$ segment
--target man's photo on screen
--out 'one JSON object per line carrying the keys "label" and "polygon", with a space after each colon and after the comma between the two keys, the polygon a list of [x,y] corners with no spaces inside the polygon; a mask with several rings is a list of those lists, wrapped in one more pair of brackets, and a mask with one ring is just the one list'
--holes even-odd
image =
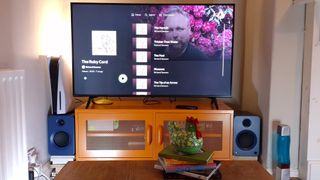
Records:
{"label": "man's photo on screen", "polygon": [[167,28],[168,32],[164,33],[164,39],[171,42],[168,46],[162,49],[163,53],[165,53],[169,58],[169,60],[183,60],[188,61],[192,60],[197,61],[210,60],[208,56],[202,52],[190,42],[192,35],[189,17],[189,14],[177,6],[171,6],[167,11],[164,17],[163,26]]}

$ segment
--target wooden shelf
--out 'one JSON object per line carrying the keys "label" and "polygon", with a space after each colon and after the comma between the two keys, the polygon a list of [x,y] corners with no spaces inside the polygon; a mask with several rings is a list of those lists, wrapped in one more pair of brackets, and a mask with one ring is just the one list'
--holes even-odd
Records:
{"label": "wooden shelf", "polygon": [[[159,157],[157,155],[169,142],[169,135],[167,129],[164,127],[168,121],[185,121],[187,116],[191,116],[197,118],[202,124],[204,142],[204,146],[215,151],[214,158],[218,160],[232,160],[233,124],[233,110],[224,103],[219,102],[219,110],[212,108],[210,100],[202,99],[192,101],[179,101],[171,102],[167,100],[163,100],[160,104],[150,105],[145,105],[142,101],[138,100],[113,101],[113,105],[99,105],[91,104],[87,110],[84,104],[75,110],[76,126],[76,160],[127,160],[131,159],[138,160],[155,160]],[[119,123],[119,128],[109,131],[88,131],[88,121],[97,121],[100,123],[117,120]],[[176,109],[176,105],[190,105],[197,106],[198,110]],[[139,149],[131,150],[124,146],[130,142],[140,142],[134,146],[139,146]],[[124,149],[112,149],[112,143],[120,147],[123,143]],[[135,132],[129,131],[135,128],[139,125],[139,131]],[[87,149],[90,142],[90,146],[103,149]],[[102,127],[92,127],[98,129]]]}
{"label": "wooden shelf", "polygon": [[[207,138],[205,137],[214,138],[221,138],[222,136],[222,134],[202,134],[202,137]],[[164,134],[164,138],[165,137],[169,138],[169,134]]]}
{"label": "wooden shelf", "polygon": [[143,133],[87,133],[87,136],[90,137],[126,137],[141,136],[145,136],[145,134]]}

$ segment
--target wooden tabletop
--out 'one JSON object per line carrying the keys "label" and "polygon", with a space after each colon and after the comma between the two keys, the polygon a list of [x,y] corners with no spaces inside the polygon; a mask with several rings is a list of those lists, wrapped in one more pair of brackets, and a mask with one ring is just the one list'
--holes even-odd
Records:
{"label": "wooden tabletop", "polygon": [[[157,161],[76,161],[72,162],[69,162],[59,173],[54,180],[140,180],[144,179],[149,180],[158,180],[163,179],[163,175],[160,170],[154,169],[154,165]],[[242,180],[271,180],[274,178],[256,161],[223,161],[220,169],[222,176],[222,180],[235,180],[233,179]]]}

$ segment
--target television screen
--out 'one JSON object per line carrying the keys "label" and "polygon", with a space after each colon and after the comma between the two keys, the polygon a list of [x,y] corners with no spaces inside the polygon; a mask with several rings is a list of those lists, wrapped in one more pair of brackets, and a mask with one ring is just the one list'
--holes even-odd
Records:
{"label": "television screen", "polygon": [[73,87],[74,95],[79,96],[182,96],[205,97],[231,97],[234,21],[234,4],[144,4],[118,4],[96,3],[71,3],[72,31]]}

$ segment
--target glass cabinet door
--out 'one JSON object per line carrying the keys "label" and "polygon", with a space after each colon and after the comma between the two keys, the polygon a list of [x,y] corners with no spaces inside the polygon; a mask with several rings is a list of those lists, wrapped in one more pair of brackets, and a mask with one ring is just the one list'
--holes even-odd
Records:
{"label": "glass cabinet door", "polygon": [[86,120],[86,135],[87,133],[86,142],[86,149],[89,150],[145,150],[145,126],[146,124],[144,120]]}
{"label": "glass cabinet door", "polygon": [[179,126],[185,128],[185,120],[187,116],[191,116],[198,119],[199,123],[198,127],[202,134],[204,140],[203,149],[208,150],[214,150],[214,158],[219,160],[230,159],[231,157],[231,143],[232,143],[230,134],[231,124],[230,114],[201,114],[203,113],[195,114],[176,114],[178,113],[172,114],[160,113],[156,115],[157,122],[156,120],[157,142],[157,149],[160,151],[166,146],[170,144],[169,132],[167,127],[168,121],[176,121]]}
{"label": "glass cabinet door", "polygon": [[153,123],[151,114],[144,114],[140,115],[136,113],[125,114],[125,113],[118,114],[114,113],[110,114],[105,113],[97,114],[99,113],[91,114],[86,113],[79,116],[77,120],[81,130],[79,132],[79,146],[81,147],[78,152],[80,157],[107,157],[152,157],[152,131]]}

